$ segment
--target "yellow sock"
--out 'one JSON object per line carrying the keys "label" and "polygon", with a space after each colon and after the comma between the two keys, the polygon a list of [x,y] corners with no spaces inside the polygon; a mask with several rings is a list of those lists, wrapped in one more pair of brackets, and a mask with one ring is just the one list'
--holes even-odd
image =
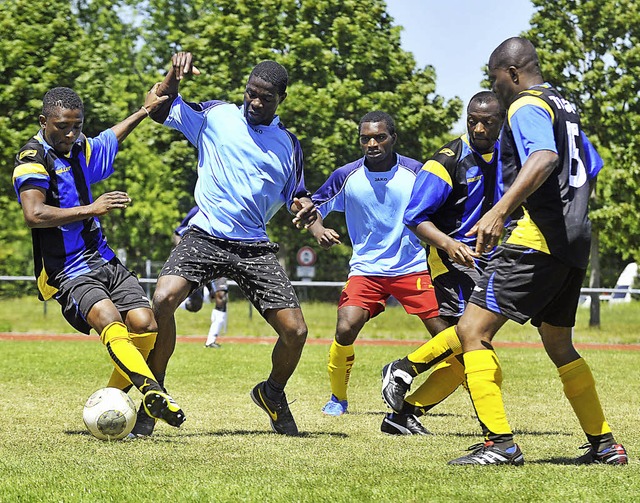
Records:
{"label": "yellow sock", "polygon": [[[147,333],[139,334],[128,333],[134,346],[136,347],[143,357],[145,361],[147,361],[149,354],[154,347],[157,336],[157,332],[151,332]],[[109,387],[114,387],[123,390],[130,386],[132,384],[129,379],[114,368],[113,372],[107,385]]]}
{"label": "yellow sock", "polygon": [[452,354],[457,355],[462,354],[462,348],[456,332],[455,325],[444,330],[438,334],[429,341],[415,351],[408,355],[408,360],[413,363],[430,363],[437,359],[446,358]]}
{"label": "yellow sock", "polygon": [[604,417],[603,412],[595,386],[595,381],[588,365],[582,357],[557,369],[563,385],[565,395],[569,401],[579,421],[582,428],[586,434],[594,436],[601,435],[612,432]]}
{"label": "yellow sock", "polygon": [[103,343],[107,348],[110,357],[117,371],[143,393],[151,389],[161,389],[154,377],[141,353],[135,346],[125,325],[119,322],[114,322],[105,327],[100,336]]}
{"label": "yellow sock", "polygon": [[497,356],[493,350],[475,350],[464,354],[465,373],[469,392],[479,420],[488,439],[494,436],[503,436],[512,437],[512,432],[506,418],[501,392],[502,374],[500,365]]}
{"label": "yellow sock", "polygon": [[343,346],[339,344],[334,340],[330,348],[329,355],[328,370],[332,394],[339,400],[347,400],[347,389],[351,371],[353,365],[355,360],[354,345]]}
{"label": "yellow sock", "polygon": [[442,401],[455,391],[464,380],[464,367],[460,362],[456,356],[451,356],[436,366],[426,380],[412,393],[404,399],[413,405],[429,410]]}

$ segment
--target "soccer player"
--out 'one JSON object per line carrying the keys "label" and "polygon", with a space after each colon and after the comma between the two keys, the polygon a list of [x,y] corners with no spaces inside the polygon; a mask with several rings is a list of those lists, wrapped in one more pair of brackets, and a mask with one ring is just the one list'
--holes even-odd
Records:
{"label": "soccer player", "polygon": [[[192,64],[192,53],[180,52],[172,56],[172,67],[157,90],[158,96],[169,96],[168,105],[152,116],[155,120],[179,131],[198,149],[198,177],[194,197],[199,210],[192,219],[180,242],[172,251],[160,274],[152,304],[158,323],[158,341],[150,359],[162,380],[176,341],[175,310],[193,290],[217,277],[225,276],[233,280],[279,336],[272,353],[272,370],[267,380],[259,383],[251,391],[252,400],[269,416],[272,429],[279,434],[297,435],[298,429],[287,402],[284,387],[297,366],[307,335],[307,327],[295,292],[276,256],[278,245],[269,241],[265,225],[284,203],[292,210],[295,226],[304,226],[316,219],[316,210],[304,185],[302,152],[298,140],[281,123],[276,111],[287,95],[288,74],[284,67],[273,61],[263,61],[253,68],[246,84],[243,104],[239,106],[217,100],[200,103],[186,102],[178,93],[180,79],[187,75],[201,73]],[[150,434],[153,429],[136,424],[137,434]]]}
{"label": "soccer player", "polygon": [[499,139],[505,194],[468,233],[477,235],[476,254],[494,248],[501,236],[506,218],[512,218],[508,233],[489,262],[457,326],[446,330],[433,339],[431,347],[423,352],[423,361],[428,364],[448,354],[463,354],[467,386],[486,440],[466,455],[449,462],[456,465],[524,464],[524,458],[507,421],[502,398],[500,364],[491,343],[494,336],[509,318],[522,324],[529,320],[538,329],[546,352],[557,368],[564,391],[588,440],[586,453],[576,459],[578,463],[627,464],[625,447],[617,443],[605,419],[590,369],[573,345],[572,334],[580,291],[587,267],[590,247],[590,223],[588,217],[588,202],[592,184],[603,163],[582,133],[577,109],[542,78],[535,46],[526,39],[515,37],[502,42],[492,53],[488,65],[489,78],[503,106],[508,107],[507,118]]}
{"label": "soccer player", "polygon": [[115,367],[108,386],[128,390],[132,384],[144,395],[143,408],[150,422],[161,419],[178,428],[185,419],[183,411],[159,384],[145,361],[156,341],[157,326],[147,297],[136,277],[120,263],[104,237],[98,217],[114,210],[126,208],[131,200],[126,192],[116,191],[106,193],[93,200],[91,185],[107,178],[114,172],[113,164],[120,144],[139,123],[163,101],[152,92],[148,94],[143,107],[118,124],[90,139],[83,135],[84,107],[80,97],[70,88],[55,87],[44,95],[39,132],[22,147],[16,157],[13,182],[27,224],[32,230],[35,273],[41,301],[53,298],[61,305],[63,315],[74,328],[88,335],[92,328],[98,333]]}
{"label": "soccer player", "polygon": [[[473,96],[467,105],[467,133],[443,146],[424,166],[418,174],[410,200],[404,214],[404,222],[428,247],[428,264],[438,303],[440,317],[449,327],[457,324],[490,254],[476,255],[475,250],[475,236],[465,235],[499,199],[503,191],[501,173],[498,167],[498,138],[504,118],[504,111],[495,94],[489,91],[482,91]],[[383,422],[392,422],[400,415],[422,416],[455,391],[464,379],[464,369],[460,356],[450,355],[433,368],[434,375],[403,400],[403,396],[393,394],[388,398],[382,395],[394,411],[386,416]],[[407,390],[414,377],[428,367],[419,363],[420,353],[419,349],[404,359],[385,366],[382,376],[388,380],[392,372],[406,378]],[[447,369],[458,378],[441,379]],[[391,401],[398,398],[397,404]],[[400,385],[406,382],[400,379]]]}
{"label": "soccer player", "polygon": [[[333,211],[344,212],[353,249],[348,280],[339,299],[335,337],[330,348],[328,368],[332,395],[322,410],[327,415],[338,416],[348,412],[347,388],[355,357],[354,342],[367,321],[384,311],[388,298],[393,295],[408,312],[419,317],[429,332],[434,335],[446,327],[438,318],[438,307],[427,267],[425,251],[418,239],[402,222],[403,214],[422,163],[396,153],[394,149],[397,139],[394,121],[386,112],[374,111],[363,116],[359,125],[359,140],[364,156],[334,171],[312,197],[320,214],[309,230],[324,249],[341,242],[335,230],[323,227],[323,219]],[[383,431],[394,434],[428,434],[416,418],[409,414],[383,424]]]}
{"label": "soccer player", "polygon": [[[208,333],[207,339],[205,343],[205,347],[218,349],[222,346],[216,341],[220,333],[226,329],[227,319],[228,288],[227,279],[222,277],[210,282],[206,285],[210,298],[215,303],[210,316],[211,324]],[[193,291],[181,305],[188,311],[193,312],[198,312],[202,308],[204,300],[204,293],[205,285]],[[183,235],[189,227],[189,223],[192,218],[198,211],[198,207],[194,206],[190,210],[180,224],[174,231],[173,236],[174,246],[179,243]]]}

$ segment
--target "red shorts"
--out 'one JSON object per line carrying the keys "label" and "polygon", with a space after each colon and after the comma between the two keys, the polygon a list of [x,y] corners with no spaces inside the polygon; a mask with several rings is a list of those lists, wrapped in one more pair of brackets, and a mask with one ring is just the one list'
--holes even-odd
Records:
{"label": "red shorts", "polygon": [[353,276],[349,278],[344,287],[339,301],[338,308],[349,306],[357,306],[367,310],[372,318],[384,311],[388,299],[391,295],[402,305],[407,313],[416,315],[421,319],[428,319],[438,316],[439,312],[435,292],[429,273],[424,272],[392,277],[374,276]]}

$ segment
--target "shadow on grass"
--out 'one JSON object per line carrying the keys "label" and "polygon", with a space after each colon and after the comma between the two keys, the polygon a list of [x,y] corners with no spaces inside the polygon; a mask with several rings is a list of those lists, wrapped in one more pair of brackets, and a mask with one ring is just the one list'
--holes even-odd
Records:
{"label": "shadow on grass", "polygon": [[[137,440],[151,440],[161,442],[172,442],[182,438],[195,437],[210,437],[260,435],[269,436],[287,436],[282,435],[278,435],[274,432],[267,430],[221,430],[217,431],[205,431],[184,433],[178,432],[174,435],[169,436],[161,434],[155,434],[149,437],[142,437]],[[349,435],[342,432],[300,432],[297,438],[320,438],[325,437],[348,438]],[[90,437],[91,435],[87,430],[66,430],[63,434],[71,436],[83,436]]]}

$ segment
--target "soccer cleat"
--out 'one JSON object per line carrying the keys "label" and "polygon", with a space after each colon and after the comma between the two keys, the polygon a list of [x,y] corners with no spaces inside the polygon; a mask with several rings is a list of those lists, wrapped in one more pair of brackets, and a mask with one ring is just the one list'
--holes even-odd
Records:
{"label": "soccer cleat", "polygon": [[348,405],[348,400],[339,400],[332,394],[330,399],[325,405],[322,409],[322,411],[325,415],[334,416],[339,416],[347,413]]}
{"label": "soccer cleat", "polygon": [[152,390],[146,393],[143,398],[143,407],[148,415],[156,419],[160,419],[172,426],[179,427],[186,419],[182,410],[169,394],[162,391]]}
{"label": "soccer cleat", "polygon": [[628,464],[628,456],[624,447],[620,444],[614,444],[600,451],[596,451],[588,442],[579,448],[584,449],[588,449],[588,451],[576,459],[576,464],[600,464],[623,465]]}
{"label": "soccer cleat", "polygon": [[448,462],[449,465],[511,465],[520,466],[524,464],[524,457],[518,445],[517,444],[504,450],[497,447],[491,440],[484,443],[476,444],[468,448],[471,453]]}
{"label": "soccer cleat", "polygon": [[298,435],[298,428],[290,411],[285,394],[279,402],[275,402],[267,398],[265,391],[266,382],[263,381],[254,387],[250,394],[253,401],[263,410],[269,415],[271,427],[273,431],[280,434],[293,436]]}
{"label": "soccer cleat", "polygon": [[413,378],[411,375],[404,371],[396,368],[397,360],[383,367],[382,372],[382,397],[385,403],[394,411],[398,412],[402,411],[405,395],[409,391]]}
{"label": "soccer cleat", "polygon": [[209,344],[205,344],[205,347],[208,348],[220,349],[221,347],[221,345],[216,342],[213,342]]}
{"label": "soccer cleat", "polygon": [[128,438],[142,438],[151,436],[153,432],[156,422],[156,418],[149,416],[146,412],[143,404],[142,403],[138,410],[137,415],[136,422],[132,431],[129,433]]}
{"label": "soccer cleat", "polygon": [[422,425],[417,417],[412,414],[405,414],[391,413],[386,414],[381,425],[381,432],[392,435],[431,435],[431,433]]}

